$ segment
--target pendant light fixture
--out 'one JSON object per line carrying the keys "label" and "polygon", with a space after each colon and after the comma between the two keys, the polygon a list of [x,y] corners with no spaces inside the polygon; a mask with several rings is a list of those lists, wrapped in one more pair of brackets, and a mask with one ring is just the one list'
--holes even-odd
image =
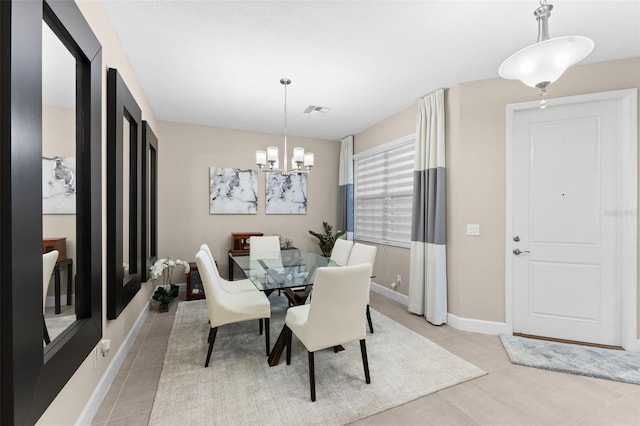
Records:
{"label": "pendant light fixture", "polygon": [[[305,152],[302,147],[294,147],[291,159],[291,169],[287,170],[287,86],[291,84],[291,80],[287,78],[283,78],[279,81],[284,87],[284,160],[282,169],[279,166],[279,160],[278,147],[274,146],[268,146],[266,151],[262,150],[256,151],[256,165],[264,172],[277,172],[283,175],[298,174],[307,174],[314,165],[314,154],[310,152]],[[268,165],[268,168],[264,168]]]}
{"label": "pendant light fixture", "polygon": [[538,37],[537,42],[515,53],[502,63],[498,71],[500,76],[506,79],[518,79],[528,86],[538,88],[541,96],[546,95],[546,88],[560,77],[566,69],[584,59],[593,50],[594,42],[589,38],[582,36],[570,36],[549,38],[548,22],[553,5],[547,4],[546,0],[540,0],[540,6],[534,12],[538,25]]}

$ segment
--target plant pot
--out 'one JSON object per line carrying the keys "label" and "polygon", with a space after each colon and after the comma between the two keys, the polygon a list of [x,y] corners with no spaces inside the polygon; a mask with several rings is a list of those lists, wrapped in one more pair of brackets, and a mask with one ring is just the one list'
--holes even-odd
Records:
{"label": "plant pot", "polygon": [[161,302],[159,306],[159,312],[161,313],[170,311],[169,310],[169,303],[165,303]]}

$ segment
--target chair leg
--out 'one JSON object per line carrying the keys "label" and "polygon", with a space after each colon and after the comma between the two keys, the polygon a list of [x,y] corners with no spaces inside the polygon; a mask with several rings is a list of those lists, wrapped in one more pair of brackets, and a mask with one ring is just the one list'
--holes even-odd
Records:
{"label": "chair leg", "polygon": [[205,364],[205,368],[208,367],[212,351],[214,345],[215,339],[217,333],[218,327],[213,327],[215,328],[211,328],[210,333],[209,345],[208,352]]}
{"label": "chair leg", "polygon": [[259,334],[262,335],[263,333],[263,319],[259,319],[258,322],[259,320]]}
{"label": "chair leg", "polygon": [[366,312],[366,316],[368,321],[369,327],[371,333],[374,333],[372,322],[369,305],[367,305]]}
{"label": "chair leg", "polygon": [[50,344],[50,338],[46,324],[46,322],[44,316],[43,317],[43,330],[44,334],[43,338],[46,345]]}
{"label": "chair leg", "polygon": [[291,360],[291,355],[292,335],[292,331],[285,324],[286,330],[286,364],[290,366]]}
{"label": "chair leg", "polygon": [[316,400],[315,385],[314,359],[314,353],[309,351],[308,353],[309,367],[310,389],[310,393],[312,403]]}
{"label": "chair leg", "polygon": [[213,329],[211,327],[209,330],[208,336],[207,343],[210,343],[211,339],[211,337]]}
{"label": "chair leg", "polygon": [[[269,356],[270,348],[270,319],[268,318],[264,318],[265,336],[266,356]],[[262,321],[261,319],[261,323],[262,325]]]}
{"label": "chair leg", "polygon": [[371,383],[369,371],[368,361],[367,357],[366,348],[365,338],[360,341],[361,352],[363,361],[365,375],[366,383],[369,384]]}

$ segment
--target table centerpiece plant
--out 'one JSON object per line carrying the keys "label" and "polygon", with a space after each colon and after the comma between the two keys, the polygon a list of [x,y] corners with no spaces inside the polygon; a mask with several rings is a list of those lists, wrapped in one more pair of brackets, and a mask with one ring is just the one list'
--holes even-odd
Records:
{"label": "table centerpiece plant", "polygon": [[319,239],[319,246],[323,257],[330,257],[334,245],[336,240],[347,232],[343,230],[336,231],[333,235],[333,226],[329,225],[327,222],[323,222],[324,233],[322,234],[310,230],[307,232]]}
{"label": "table centerpiece plant", "polygon": [[184,274],[189,273],[190,269],[189,263],[179,259],[168,258],[164,258],[156,261],[150,269],[150,278],[155,281],[162,276],[162,284],[157,287],[152,297],[155,300],[160,302],[159,312],[167,312],[170,304],[179,294],[179,286],[172,283],[172,277],[174,268],[178,265],[184,266]]}

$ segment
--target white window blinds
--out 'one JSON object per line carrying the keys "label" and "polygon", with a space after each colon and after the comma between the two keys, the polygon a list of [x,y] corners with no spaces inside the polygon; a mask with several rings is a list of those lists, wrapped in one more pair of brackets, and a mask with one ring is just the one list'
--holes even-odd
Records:
{"label": "white window blinds", "polygon": [[377,243],[407,247],[410,245],[411,234],[415,138],[411,136],[382,146],[376,149],[361,153],[355,157],[354,168],[354,193],[355,215],[354,238]]}

